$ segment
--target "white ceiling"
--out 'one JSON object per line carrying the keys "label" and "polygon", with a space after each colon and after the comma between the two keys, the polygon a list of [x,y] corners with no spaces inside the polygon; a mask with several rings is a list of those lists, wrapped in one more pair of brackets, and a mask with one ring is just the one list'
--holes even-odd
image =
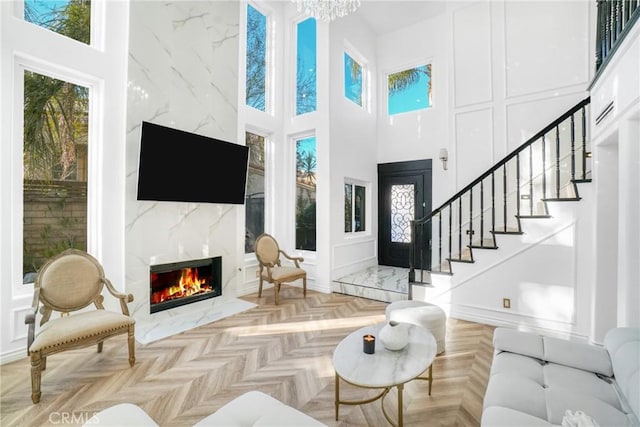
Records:
{"label": "white ceiling", "polygon": [[400,29],[439,14],[445,11],[445,0],[361,0],[361,5],[356,11],[351,13],[357,14],[365,21],[376,34],[383,34]]}

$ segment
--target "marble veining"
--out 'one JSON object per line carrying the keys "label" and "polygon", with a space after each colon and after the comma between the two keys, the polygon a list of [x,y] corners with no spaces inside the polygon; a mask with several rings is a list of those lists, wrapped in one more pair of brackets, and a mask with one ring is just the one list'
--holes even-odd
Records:
{"label": "marble veining", "polygon": [[[142,342],[147,342],[236,313],[248,306],[236,299],[239,280],[244,280],[236,255],[240,237],[238,206],[198,203],[138,201],[136,195],[141,129],[141,122],[146,121],[232,142],[237,140],[237,103],[239,39],[239,5],[235,2],[203,1],[178,1],[156,2],[132,0],[130,4],[130,26],[127,100],[125,237],[126,241],[126,290],[135,296],[129,308],[137,322],[137,338]],[[222,256],[222,296],[150,315],[149,265],[209,257]],[[181,173],[180,169],[190,165],[176,165],[176,173]],[[176,140],[176,150],[180,150],[180,143]]]}
{"label": "marble veining", "polygon": [[388,266],[373,266],[349,275],[344,276],[333,281],[337,282],[398,292],[407,292],[408,284],[408,277],[409,269],[405,268]]}

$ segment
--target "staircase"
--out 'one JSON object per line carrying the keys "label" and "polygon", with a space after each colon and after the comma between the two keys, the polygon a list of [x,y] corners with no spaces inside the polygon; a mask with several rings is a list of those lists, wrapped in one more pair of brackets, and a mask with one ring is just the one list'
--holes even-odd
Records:
{"label": "staircase", "polygon": [[478,253],[498,250],[501,235],[521,235],[526,232],[525,221],[550,219],[548,202],[573,202],[581,200],[577,185],[591,181],[590,146],[587,133],[588,108],[590,99],[586,98],[567,111],[425,217],[412,221],[412,239],[410,259],[408,296],[411,300],[414,286],[431,286],[435,275],[453,275],[462,264],[473,264]]}

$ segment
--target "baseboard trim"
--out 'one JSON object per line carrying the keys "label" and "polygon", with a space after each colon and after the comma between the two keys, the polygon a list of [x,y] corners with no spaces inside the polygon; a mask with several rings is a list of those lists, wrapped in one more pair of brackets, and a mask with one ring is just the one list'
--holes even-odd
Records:
{"label": "baseboard trim", "polygon": [[1,355],[0,356],[0,365],[2,365],[23,359],[27,358],[28,357],[25,350],[23,349],[15,349],[17,350],[10,351]]}

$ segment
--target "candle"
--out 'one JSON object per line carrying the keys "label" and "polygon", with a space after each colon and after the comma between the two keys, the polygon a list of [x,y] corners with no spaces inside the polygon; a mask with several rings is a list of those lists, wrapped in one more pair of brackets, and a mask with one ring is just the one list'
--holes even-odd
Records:
{"label": "candle", "polygon": [[368,334],[363,336],[363,352],[367,354],[373,354],[375,351],[375,336],[371,335],[372,334]]}

